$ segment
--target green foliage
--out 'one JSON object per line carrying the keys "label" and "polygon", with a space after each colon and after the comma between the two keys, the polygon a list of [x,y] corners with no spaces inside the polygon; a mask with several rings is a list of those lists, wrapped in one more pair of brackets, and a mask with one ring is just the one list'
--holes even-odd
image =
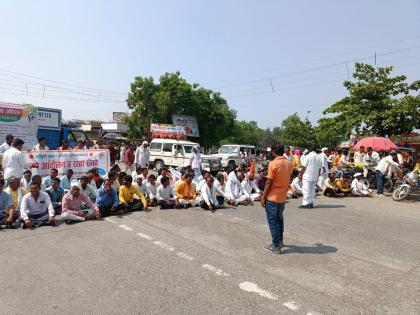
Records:
{"label": "green foliage", "polygon": [[389,136],[393,134],[409,133],[420,126],[420,114],[417,109],[420,107],[420,98],[411,96],[409,92],[418,91],[420,88],[420,81],[416,81],[410,84],[405,82],[407,78],[403,75],[391,77],[392,67],[376,68],[368,64],[356,63],[354,75],[355,82],[345,81],[344,85],[349,92],[349,96],[345,97],[329,107],[324,111],[324,114],[332,114],[332,117],[322,118],[318,121],[323,133],[327,135],[341,134],[348,135],[352,132],[356,132],[360,134],[375,134],[381,136]]}
{"label": "green foliage", "polygon": [[264,131],[258,127],[257,122],[253,121],[235,121],[234,128],[230,131],[230,135],[222,141],[222,144],[247,144],[254,145],[258,147],[260,146],[261,139],[264,133]]}
{"label": "green foliage", "polygon": [[172,123],[172,114],[195,116],[197,119],[200,132],[200,139],[195,139],[205,146],[218,145],[222,139],[226,138],[231,132],[235,122],[236,112],[229,108],[225,99],[222,98],[219,93],[206,89],[202,88],[197,84],[191,84],[181,77],[179,72],[174,73],[166,73],[160,77],[159,82],[155,83],[153,78],[136,77],[134,81],[131,85],[131,89],[127,101],[128,107],[132,110],[132,114],[128,119],[129,137],[134,138],[146,137],[150,123]]}
{"label": "green foliage", "polygon": [[317,144],[317,142],[315,134],[315,130],[308,119],[302,120],[296,112],[283,120],[281,125],[280,132],[280,141],[286,145],[291,145],[301,147],[309,147]]}

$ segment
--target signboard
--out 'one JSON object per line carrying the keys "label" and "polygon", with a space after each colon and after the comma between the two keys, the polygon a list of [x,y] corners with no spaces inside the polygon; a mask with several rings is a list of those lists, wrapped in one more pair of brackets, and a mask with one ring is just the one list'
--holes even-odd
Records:
{"label": "signboard", "polygon": [[174,115],[172,116],[173,124],[176,126],[180,126],[184,128],[185,132],[186,135],[192,137],[199,137],[199,131],[197,121],[195,117],[189,116],[184,116]]}
{"label": "signboard", "polygon": [[61,110],[57,109],[51,109],[38,107],[38,127],[43,128],[49,128],[60,129],[61,127]]}
{"label": "signboard", "polygon": [[0,141],[3,142],[6,135],[10,134],[14,136],[14,138],[20,138],[25,142],[24,149],[32,148],[37,142],[38,118],[37,108],[28,104],[17,104],[0,102]]}
{"label": "signboard", "polygon": [[32,166],[31,169],[34,175],[47,176],[49,173],[50,169],[54,168],[58,169],[60,175],[64,175],[67,169],[73,169],[75,177],[79,177],[83,174],[86,174],[89,169],[98,168],[100,175],[105,175],[110,167],[110,157],[109,150],[105,149],[99,149],[97,150],[76,150],[62,151],[58,150],[40,151],[27,151],[23,152],[27,160],[28,164]]}
{"label": "signboard", "polygon": [[124,122],[124,118],[128,115],[126,112],[113,112],[113,122],[117,122],[121,123]]}
{"label": "signboard", "polygon": [[169,138],[184,139],[185,137],[185,131],[182,127],[169,124],[164,124],[152,123],[150,128],[151,136],[154,138]]}

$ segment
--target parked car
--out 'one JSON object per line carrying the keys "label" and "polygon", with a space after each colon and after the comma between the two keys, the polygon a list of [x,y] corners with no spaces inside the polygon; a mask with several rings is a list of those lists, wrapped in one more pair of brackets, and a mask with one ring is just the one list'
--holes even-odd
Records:
{"label": "parked car", "polygon": [[[198,146],[198,143],[186,141],[170,139],[164,139],[156,138],[151,141],[150,146],[150,165],[159,171],[164,166],[180,167],[189,165],[191,160],[193,147]],[[206,155],[202,155],[202,168],[204,169],[208,168],[212,172],[216,172],[220,170],[220,159],[214,156]]]}
{"label": "parked car", "polygon": [[212,155],[221,159],[221,164],[222,168],[234,168],[242,163],[243,155],[245,152],[250,154],[251,159],[256,159],[256,151],[255,146],[249,145],[245,145],[229,144],[227,145],[223,145],[218,149],[218,154]]}

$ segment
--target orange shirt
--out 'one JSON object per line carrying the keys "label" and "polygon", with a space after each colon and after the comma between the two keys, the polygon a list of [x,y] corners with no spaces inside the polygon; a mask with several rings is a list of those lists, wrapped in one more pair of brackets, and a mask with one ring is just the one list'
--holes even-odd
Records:
{"label": "orange shirt", "polygon": [[283,156],[279,156],[270,163],[268,169],[268,174],[267,178],[272,181],[272,186],[267,196],[267,200],[277,203],[282,203],[286,201],[287,194],[291,175],[293,171],[293,167],[292,162],[288,160]]}

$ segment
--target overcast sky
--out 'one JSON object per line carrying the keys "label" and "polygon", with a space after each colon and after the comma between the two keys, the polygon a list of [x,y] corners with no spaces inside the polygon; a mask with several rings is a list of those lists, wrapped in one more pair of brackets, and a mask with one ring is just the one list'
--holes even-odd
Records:
{"label": "overcast sky", "polygon": [[100,1],[88,0],[33,1],[1,0],[0,8],[0,101],[20,103],[24,102],[39,106],[61,108],[65,118],[101,119],[111,120],[113,111],[126,111],[125,99],[131,82],[136,75],[158,77],[165,72],[179,71],[187,80],[221,92],[231,107],[237,110],[239,119],[256,120],[261,127],[277,126],[289,114],[296,112],[315,121],[321,116],[322,110],[346,94],[341,82],[348,77],[346,62],[351,75],[355,60],[373,63],[375,51],[377,65],[394,65],[396,74],[405,73],[410,81],[420,79],[420,0],[393,1],[389,0],[315,1],[283,0],[207,0]]}

